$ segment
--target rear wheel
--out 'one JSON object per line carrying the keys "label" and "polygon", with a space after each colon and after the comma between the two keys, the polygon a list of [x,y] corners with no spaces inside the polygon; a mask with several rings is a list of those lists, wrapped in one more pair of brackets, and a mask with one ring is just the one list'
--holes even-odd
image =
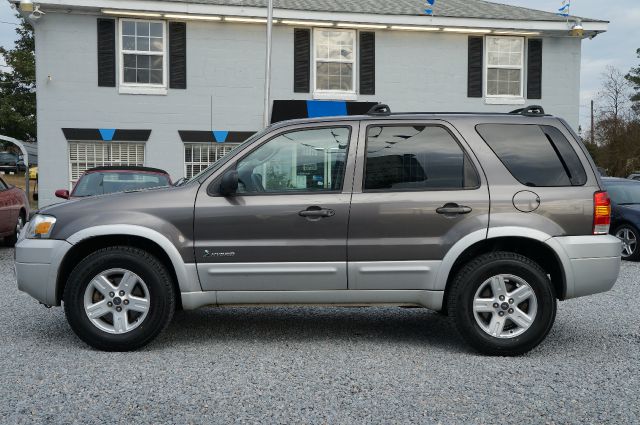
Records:
{"label": "rear wheel", "polygon": [[476,349],[484,354],[510,356],[526,353],[542,342],[552,327],[555,318],[557,303],[551,284],[545,272],[538,264],[523,256],[508,252],[494,252],[479,257],[465,266],[457,275],[450,290],[448,299],[449,315],[453,317],[460,332],[465,340]]}
{"label": "rear wheel", "polygon": [[614,235],[619,238],[622,244],[621,253],[622,259],[630,261],[638,261],[640,258],[640,251],[638,248],[638,241],[640,238],[640,232],[633,226],[629,224],[625,224],[620,226],[615,230]]}
{"label": "rear wheel", "polygon": [[63,295],[64,307],[68,322],[76,334],[85,342],[95,348],[107,351],[128,351],[137,349],[151,342],[170,322],[175,309],[175,295],[171,278],[165,267],[154,257],[140,249],[124,246],[105,248],[95,252],[80,262],[72,272]]}

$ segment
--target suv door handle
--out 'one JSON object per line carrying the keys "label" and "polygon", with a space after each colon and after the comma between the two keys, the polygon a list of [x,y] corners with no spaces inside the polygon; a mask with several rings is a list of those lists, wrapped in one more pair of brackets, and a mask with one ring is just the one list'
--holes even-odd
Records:
{"label": "suv door handle", "polygon": [[467,214],[470,213],[473,209],[467,206],[462,206],[455,203],[448,203],[441,207],[436,209],[436,213],[446,215]]}
{"label": "suv door handle", "polygon": [[326,209],[316,206],[312,206],[304,210],[299,212],[298,215],[302,217],[313,218],[319,219],[320,218],[331,217],[335,215],[335,210],[331,209]]}

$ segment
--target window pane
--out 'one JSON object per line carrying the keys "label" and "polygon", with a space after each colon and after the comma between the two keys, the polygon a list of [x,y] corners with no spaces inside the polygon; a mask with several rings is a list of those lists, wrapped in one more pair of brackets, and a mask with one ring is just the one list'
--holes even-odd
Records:
{"label": "window pane", "polygon": [[163,49],[163,42],[162,38],[152,38],[150,39],[151,45],[151,51],[162,51]]}
{"label": "window pane", "polygon": [[342,190],[350,132],[348,128],[327,128],[325,129],[313,129],[290,132],[273,139],[239,161],[237,168],[240,182],[239,193],[304,191],[313,192]]}
{"label": "window pane", "polygon": [[126,50],[135,50],[135,37],[128,36],[124,36],[123,39],[123,49]]}
{"label": "window pane", "polygon": [[124,71],[124,82],[127,83],[135,83],[137,82],[136,73],[136,69],[134,68],[125,68]]}
{"label": "window pane", "polygon": [[122,27],[123,35],[135,35],[135,23],[132,21],[123,21]]}
{"label": "window pane", "polygon": [[137,31],[137,35],[140,36],[149,36],[149,30],[150,22],[139,21],[137,23],[136,21]]}
{"label": "window pane", "polygon": [[140,83],[146,84],[150,83],[150,73],[148,69],[138,69],[137,72],[137,82]]}
{"label": "window pane", "polygon": [[151,70],[150,73],[150,83],[153,84],[163,84],[163,74],[162,70]]}
{"label": "window pane", "polygon": [[151,56],[150,59],[150,65],[151,69],[162,70],[163,60],[162,56]]}
{"label": "window pane", "polygon": [[127,68],[135,68],[136,66],[136,55],[129,54],[125,54],[124,57],[124,67]]}
{"label": "window pane", "polygon": [[162,38],[163,34],[163,24],[159,23],[151,23],[150,26],[150,35],[153,37],[158,37]]}
{"label": "window pane", "polygon": [[149,38],[143,37],[137,37],[136,40],[137,46],[136,44],[136,49],[139,51],[149,51]]}
{"label": "window pane", "polygon": [[445,128],[433,126],[391,126],[385,127],[375,126],[369,128],[367,134],[365,173],[365,190],[408,190],[461,189],[478,186],[478,177],[472,165],[458,144]]}
{"label": "window pane", "polygon": [[[482,124],[477,126],[477,131],[491,148],[514,177],[521,183],[528,186],[571,186],[570,178],[559,157],[560,152],[556,153],[550,139],[545,134],[541,127],[537,125]],[[569,150],[575,155],[572,147],[564,145],[563,160],[568,160],[575,166],[576,158],[572,159]]]}
{"label": "window pane", "polygon": [[146,69],[150,68],[150,57],[146,55],[137,55],[137,68],[146,68]]}
{"label": "window pane", "polygon": [[558,153],[563,159],[566,166],[571,181],[573,185],[583,185],[587,182],[587,177],[583,166],[574,149],[567,138],[556,128],[552,126],[541,126],[542,129],[550,143],[557,149]]}

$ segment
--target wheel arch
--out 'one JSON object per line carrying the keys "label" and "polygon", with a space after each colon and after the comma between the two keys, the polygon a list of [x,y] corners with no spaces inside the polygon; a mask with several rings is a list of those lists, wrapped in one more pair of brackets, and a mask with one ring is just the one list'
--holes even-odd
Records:
{"label": "wheel arch", "polygon": [[514,232],[513,229],[504,229],[492,232],[491,228],[485,238],[466,241],[464,237],[446,256],[439,271],[439,279],[440,287],[444,289],[445,293],[442,312],[447,310],[446,302],[452,282],[459,270],[476,256],[489,252],[500,251],[514,252],[529,258],[536,262],[550,275],[556,298],[561,300],[566,299],[570,276],[566,276],[570,269],[564,254],[559,246],[555,246],[550,236],[538,231],[526,229]]}
{"label": "wheel arch", "polygon": [[176,247],[163,235],[153,230],[139,226],[127,225],[105,225],[82,230],[68,238],[68,242],[73,245],[64,257],[58,270],[56,285],[56,302],[60,302],[68,277],[76,264],[91,253],[102,248],[119,245],[132,246],[142,249],[156,256],[167,268],[171,275],[178,298],[181,292],[200,291],[199,281],[195,272],[195,266],[189,267],[185,264]]}

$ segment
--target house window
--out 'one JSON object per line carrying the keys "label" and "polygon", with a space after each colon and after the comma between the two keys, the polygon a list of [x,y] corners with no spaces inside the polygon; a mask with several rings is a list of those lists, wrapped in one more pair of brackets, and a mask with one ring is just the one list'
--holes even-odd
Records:
{"label": "house window", "polygon": [[314,94],[325,95],[355,95],[356,55],[356,32],[351,30],[314,29],[314,46],[313,53],[315,74],[314,83]]}
{"label": "house window", "polygon": [[486,85],[486,97],[510,97],[523,98],[523,75],[524,53],[524,38],[520,37],[486,37],[486,76],[487,80]]}
{"label": "house window", "polygon": [[189,143],[185,145],[185,177],[189,179],[209,166],[209,165],[218,160],[235,148],[240,143],[223,143],[219,144],[203,143]]}
{"label": "house window", "polygon": [[105,143],[69,142],[69,161],[70,177],[71,183],[75,183],[85,170],[100,166],[144,166],[145,146],[143,143],[117,143],[115,142]]}
{"label": "house window", "polygon": [[123,18],[120,22],[120,53],[120,66],[121,72],[120,83],[124,86],[166,87],[166,27],[164,21],[129,20]]}

